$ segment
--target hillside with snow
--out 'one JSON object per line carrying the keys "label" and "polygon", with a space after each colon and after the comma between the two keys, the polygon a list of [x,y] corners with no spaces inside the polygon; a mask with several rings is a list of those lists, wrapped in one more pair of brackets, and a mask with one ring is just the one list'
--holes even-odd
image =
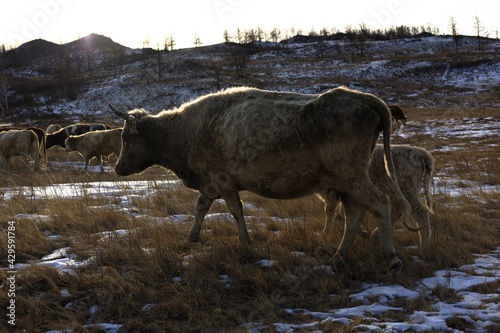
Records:
{"label": "hillside with snow", "polygon": [[448,36],[424,36],[393,40],[369,40],[360,45],[352,45],[347,39],[327,40],[320,43],[303,38],[300,43],[292,39],[277,45],[272,43],[254,45],[222,44],[170,51],[158,51],[151,49],[130,49],[115,43],[107,37],[92,34],[72,43],[59,45],[40,40],[29,42],[0,56],[0,65],[6,98],[0,99],[5,119],[24,121],[32,120],[69,122],[87,120],[109,120],[108,103],[124,109],[143,107],[153,112],[174,107],[204,94],[228,87],[246,85],[266,89],[307,93],[319,93],[341,85],[373,93],[391,103],[397,103],[407,107],[446,107],[499,106],[498,93],[500,86],[500,40],[487,39],[482,41],[480,51],[475,37],[462,37],[456,54],[453,38]]}
{"label": "hillside with snow", "polygon": [[[457,54],[453,37],[425,35],[402,39],[370,40],[355,45],[343,36],[325,40],[297,36],[282,43],[215,45],[164,52],[151,49],[129,49],[104,36],[90,35],[71,43],[60,45],[37,39],[0,55],[0,124],[23,123],[44,126],[51,122],[101,121],[110,124],[122,123],[109,110],[108,103],[122,109],[141,107],[155,113],[219,89],[244,85],[273,90],[318,93],[342,85],[375,94],[408,110],[408,124],[392,132],[391,144],[417,145],[431,152],[435,161],[431,192],[434,211],[431,218],[433,249],[420,251],[417,236],[396,223],[393,230],[395,245],[404,265],[399,281],[388,280],[377,249],[367,240],[359,236],[345,265],[336,265],[332,259],[343,232],[340,222],[332,239],[323,238],[324,206],[314,197],[291,200],[271,200],[242,192],[245,216],[252,240],[251,247],[239,247],[234,219],[222,199],[218,199],[205,219],[201,243],[193,244],[185,241],[194,219],[193,210],[197,194],[183,186],[175,176],[157,167],[135,176],[120,177],[114,172],[112,156],[101,174],[97,165],[91,165],[87,173],[82,156],[59,149],[50,149],[48,166],[38,174],[16,168],[0,177],[0,213],[4,237],[0,239],[0,248],[10,250],[0,272],[0,286],[16,295],[0,293],[0,304],[10,312],[0,320],[0,326],[31,332],[281,332],[285,333],[322,332],[500,332],[499,162],[500,92],[500,40],[483,39],[480,50],[474,37],[462,37]],[[367,220],[365,227],[375,227]]]}

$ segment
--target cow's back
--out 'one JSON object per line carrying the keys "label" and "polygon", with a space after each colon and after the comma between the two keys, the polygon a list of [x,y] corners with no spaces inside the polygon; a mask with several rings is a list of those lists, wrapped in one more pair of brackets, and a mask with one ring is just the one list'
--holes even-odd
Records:
{"label": "cow's back", "polygon": [[384,103],[374,96],[341,89],[332,90],[321,95],[310,95],[264,91],[252,89],[238,89],[227,92],[228,96],[210,95],[185,106],[181,115],[187,118],[192,126],[188,152],[188,164],[199,174],[210,172],[225,172],[234,178],[240,189],[245,189],[272,197],[296,197],[313,193],[321,186],[321,171],[338,174],[342,178],[341,173],[351,169],[364,170],[368,167],[371,149],[374,144],[374,136],[378,136],[380,116],[370,109],[385,107],[388,120],[390,116]]}
{"label": "cow's back", "polygon": [[72,139],[76,149],[83,154],[88,156],[109,155],[113,153],[118,157],[121,146],[121,129],[113,129],[109,130],[103,130],[91,131],[83,134],[69,137]]}
{"label": "cow's back", "polygon": [[[392,155],[395,167],[397,178],[400,183],[400,189],[404,192],[410,189],[420,189],[422,186],[422,180],[424,176],[424,167],[429,166],[432,171],[433,165],[433,159],[426,150],[416,147],[410,147],[413,149],[407,149],[411,146],[401,145],[395,145],[391,147],[393,153]],[[369,176],[376,186],[386,192],[392,193],[391,188],[387,188],[389,183],[387,174],[385,170],[383,158],[383,146],[377,145],[373,152],[372,158],[369,170]],[[419,175],[415,174],[416,170],[421,170]]]}
{"label": "cow's back", "polygon": [[9,131],[0,133],[0,152],[7,156],[18,156],[22,153],[28,153],[33,143],[33,141],[37,141],[38,139],[35,133],[31,130],[11,130]]}
{"label": "cow's back", "polygon": [[63,147],[65,147],[64,141],[71,135],[75,136],[84,134],[90,131],[103,130],[107,129],[105,125],[96,123],[97,124],[88,124],[78,123],[76,124],[70,125],[63,127],[56,131],[51,134],[47,135],[46,142],[46,147],[50,148],[56,145]]}
{"label": "cow's back", "polygon": [[261,150],[268,149],[292,149],[299,148],[306,145],[312,140],[335,139],[364,124],[371,128],[373,124],[364,112],[357,112],[361,109],[366,109],[367,101],[380,102],[380,100],[373,101],[373,96],[367,97],[358,92],[353,100],[353,92],[336,89],[321,95],[313,95],[283,92],[266,91],[248,88],[237,88],[229,91],[226,95],[214,94],[205,97],[185,106],[182,111],[182,117],[186,118],[194,132],[203,134],[191,137],[204,148],[210,148],[212,142],[206,137],[216,139],[217,149],[220,145],[221,150],[228,150],[232,153],[237,154],[241,146],[250,145],[257,147]]}
{"label": "cow's back", "polygon": [[22,147],[29,145],[30,141],[27,132],[18,130],[11,130],[0,133],[0,149],[1,153],[7,156],[15,156],[19,155],[19,150],[23,151]]}
{"label": "cow's back", "polygon": [[121,147],[121,134],[122,130],[123,129],[120,128],[116,129],[110,129],[105,132],[110,132],[109,137],[109,145],[112,152],[113,153],[118,157],[120,153]]}

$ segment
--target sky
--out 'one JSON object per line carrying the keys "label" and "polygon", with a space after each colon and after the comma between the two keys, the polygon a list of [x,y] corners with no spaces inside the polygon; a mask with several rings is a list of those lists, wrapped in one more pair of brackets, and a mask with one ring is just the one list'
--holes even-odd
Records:
{"label": "sky", "polygon": [[324,28],[344,31],[347,24],[357,28],[362,22],[372,29],[386,28],[399,25],[414,26],[430,25],[439,28],[441,33],[450,34],[449,21],[454,16],[460,34],[474,35],[474,20],[476,15],[490,37],[495,37],[499,24],[500,1],[480,0],[463,2],[448,0],[359,0],[355,1],[313,0],[291,2],[283,0],[201,0],[159,1],[147,0],[122,2],[106,0],[1,0],[0,5],[0,44],[10,48],[31,40],[40,38],[57,43],[66,43],[93,33],[104,35],[123,45],[134,48],[142,48],[144,40],[149,39],[149,46],[155,48],[164,44],[166,37],[172,36],[178,48],[192,47],[197,36],[204,46],[223,42],[223,33],[226,29],[230,35],[235,35],[237,30],[255,29],[259,27],[266,31],[279,27],[283,38],[286,32],[291,35],[300,29],[305,34],[312,30],[318,31]]}

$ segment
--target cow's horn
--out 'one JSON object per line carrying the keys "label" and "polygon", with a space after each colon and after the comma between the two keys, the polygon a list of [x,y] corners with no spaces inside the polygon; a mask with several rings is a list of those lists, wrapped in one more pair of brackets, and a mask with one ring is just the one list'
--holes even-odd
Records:
{"label": "cow's horn", "polygon": [[115,108],[113,105],[109,104],[109,106],[114,113],[121,118],[127,120],[129,119],[129,114],[127,112],[121,111]]}

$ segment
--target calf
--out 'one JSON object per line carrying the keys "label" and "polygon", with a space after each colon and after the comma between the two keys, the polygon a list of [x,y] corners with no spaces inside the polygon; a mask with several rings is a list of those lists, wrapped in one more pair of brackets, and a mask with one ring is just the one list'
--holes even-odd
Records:
{"label": "calf", "polygon": [[65,141],[68,136],[73,135],[78,135],[86,133],[92,131],[105,130],[110,128],[102,124],[82,124],[78,124],[70,125],[62,128],[54,133],[47,135],[46,145],[47,149],[51,148],[57,145],[61,146],[63,149],[65,146]]}
{"label": "calf", "polygon": [[[432,213],[431,201],[429,193],[432,177],[434,161],[430,153],[426,149],[404,145],[392,145],[391,147],[393,160],[397,177],[401,191],[411,206],[412,212],[412,216],[420,227],[419,233],[420,243],[421,247],[426,247],[430,245],[431,230],[430,226],[429,213]],[[384,163],[383,150],[381,146],[377,145],[373,153],[369,170],[369,175],[370,179],[378,189],[387,194],[391,201],[391,220],[393,225],[401,216],[401,207],[390,183],[390,179],[385,171]],[[334,191],[325,191],[317,194],[325,203],[326,220],[323,235],[329,236],[333,230],[333,224],[335,212],[339,197]],[[421,197],[422,191],[424,199],[422,203]],[[379,232],[376,228],[374,233]]]}
{"label": "calf", "polygon": [[74,136],[69,136],[65,141],[65,151],[69,152],[76,151],[85,158],[85,171],[87,171],[89,162],[94,156],[98,159],[100,167],[100,171],[104,172],[102,156],[107,156],[113,154],[118,157],[120,153],[121,145],[121,135],[122,129],[118,128],[116,129],[96,131]]}
{"label": "calf", "polygon": [[29,165],[28,155],[34,160],[35,169],[37,172],[40,168],[39,149],[38,138],[35,132],[31,130],[9,130],[11,131],[0,132],[0,160],[4,171],[10,171],[10,160],[12,156],[21,156],[27,168]]}

